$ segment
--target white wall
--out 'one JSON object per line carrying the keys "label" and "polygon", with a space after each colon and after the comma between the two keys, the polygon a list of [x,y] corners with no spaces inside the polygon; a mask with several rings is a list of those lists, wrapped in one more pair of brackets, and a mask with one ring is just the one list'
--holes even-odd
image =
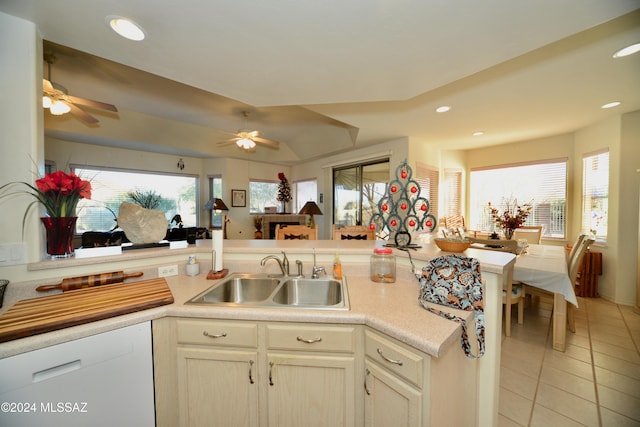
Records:
{"label": "white wall", "polygon": [[[41,41],[33,23],[5,14],[0,12],[0,90],[5,101],[0,104],[0,185],[12,182],[24,182],[33,184],[43,166],[42,110],[40,106],[42,85],[42,54]],[[0,209],[2,213],[0,244],[26,242],[26,261],[38,261],[43,250],[41,235],[43,231],[39,221],[40,212],[35,208],[27,219],[23,241],[22,225],[23,217],[27,207],[34,199],[29,197],[0,200]],[[26,264],[2,268],[2,277],[11,280],[18,280],[26,274]]]}

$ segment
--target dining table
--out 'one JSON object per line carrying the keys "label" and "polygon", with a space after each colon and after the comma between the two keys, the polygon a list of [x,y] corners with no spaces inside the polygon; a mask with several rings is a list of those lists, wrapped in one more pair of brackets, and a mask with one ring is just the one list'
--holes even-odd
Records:
{"label": "dining table", "polygon": [[563,246],[530,244],[517,255],[513,273],[513,280],[521,282],[527,286],[538,288],[554,294],[554,298],[552,319],[553,323],[553,349],[565,352],[566,346],[567,314],[567,303],[573,304],[577,309],[578,303],[574,289],[568,274],[567,255]]}

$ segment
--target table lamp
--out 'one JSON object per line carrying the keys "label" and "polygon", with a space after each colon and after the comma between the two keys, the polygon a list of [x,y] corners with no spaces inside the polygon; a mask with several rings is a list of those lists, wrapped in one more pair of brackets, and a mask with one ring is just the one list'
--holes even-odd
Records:
{"label": "table lamp", "polygon": [[314,201],[309,201],[305,203],[305,204],[302,208],[299,213],[301,215],[309,215],[310,217],[309,223],[311,228],[315,228],[315,222],[313,216],[314,215],[322,215],[322,212]]}

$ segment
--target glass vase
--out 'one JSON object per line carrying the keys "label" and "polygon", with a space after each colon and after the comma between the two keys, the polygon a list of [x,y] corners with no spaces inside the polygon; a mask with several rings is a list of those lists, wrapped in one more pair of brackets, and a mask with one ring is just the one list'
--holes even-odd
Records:
{"label": "glass vase", "polygon": [[45,228],[46,234],[46,241],[47,253],[50,259],[67,258],[74,256],[74,246],[73,239],[77,217],[43,217],[41,220]]}
{"label": "glass vase", "polygon": [[514,229],[506,228],[505,230],[504,228],[504,233],[506,241],[507,240],[511,240],[513,236],[514,232]]}

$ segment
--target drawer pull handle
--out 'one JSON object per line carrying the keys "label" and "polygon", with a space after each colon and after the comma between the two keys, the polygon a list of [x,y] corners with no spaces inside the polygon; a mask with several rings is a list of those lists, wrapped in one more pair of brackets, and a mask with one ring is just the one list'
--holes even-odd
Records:
{"label": "drawer pull handle", "polygon": [[297,341],[309,344],[320,342],[322,341],[322,339],[321,337],[310,339],[305,339],[299,336],[296,337]]}
{"label": "drawer pull handle", "polygon": [[254,362],[253,360],[249,360],[249,380],[250,384],[254,384],[254,381],[252,371]]}
{"label": "drawer pull handle", "polygon": [[226,331],[219,334],[210,334],[206,331],[203,331],[203,335],[205,336],[213,339],[226,337],[227,335]]}
{"label": "drawer pull handle", "polygon": [[369,390],[367,381],[370,374],[370,370],[367,368],[365,371],[364,389],[365,389],[366,394],[369,395],[371,394],[370,390]]}
{"label": "drawer pull handle", "polygon": [[399,360],[396,360],[386,357],[378,347],[377,349],[377,353],[386,361],[390,363],[395,364],[399,366],[403,366],[403,362]]}
{"label": "drawer pull handle", "polygon": [[274,363],[275,362],[269,362],[269,373],[268,378],[269,376],[269,385],[272,386],[274,385],[272,374]]}

